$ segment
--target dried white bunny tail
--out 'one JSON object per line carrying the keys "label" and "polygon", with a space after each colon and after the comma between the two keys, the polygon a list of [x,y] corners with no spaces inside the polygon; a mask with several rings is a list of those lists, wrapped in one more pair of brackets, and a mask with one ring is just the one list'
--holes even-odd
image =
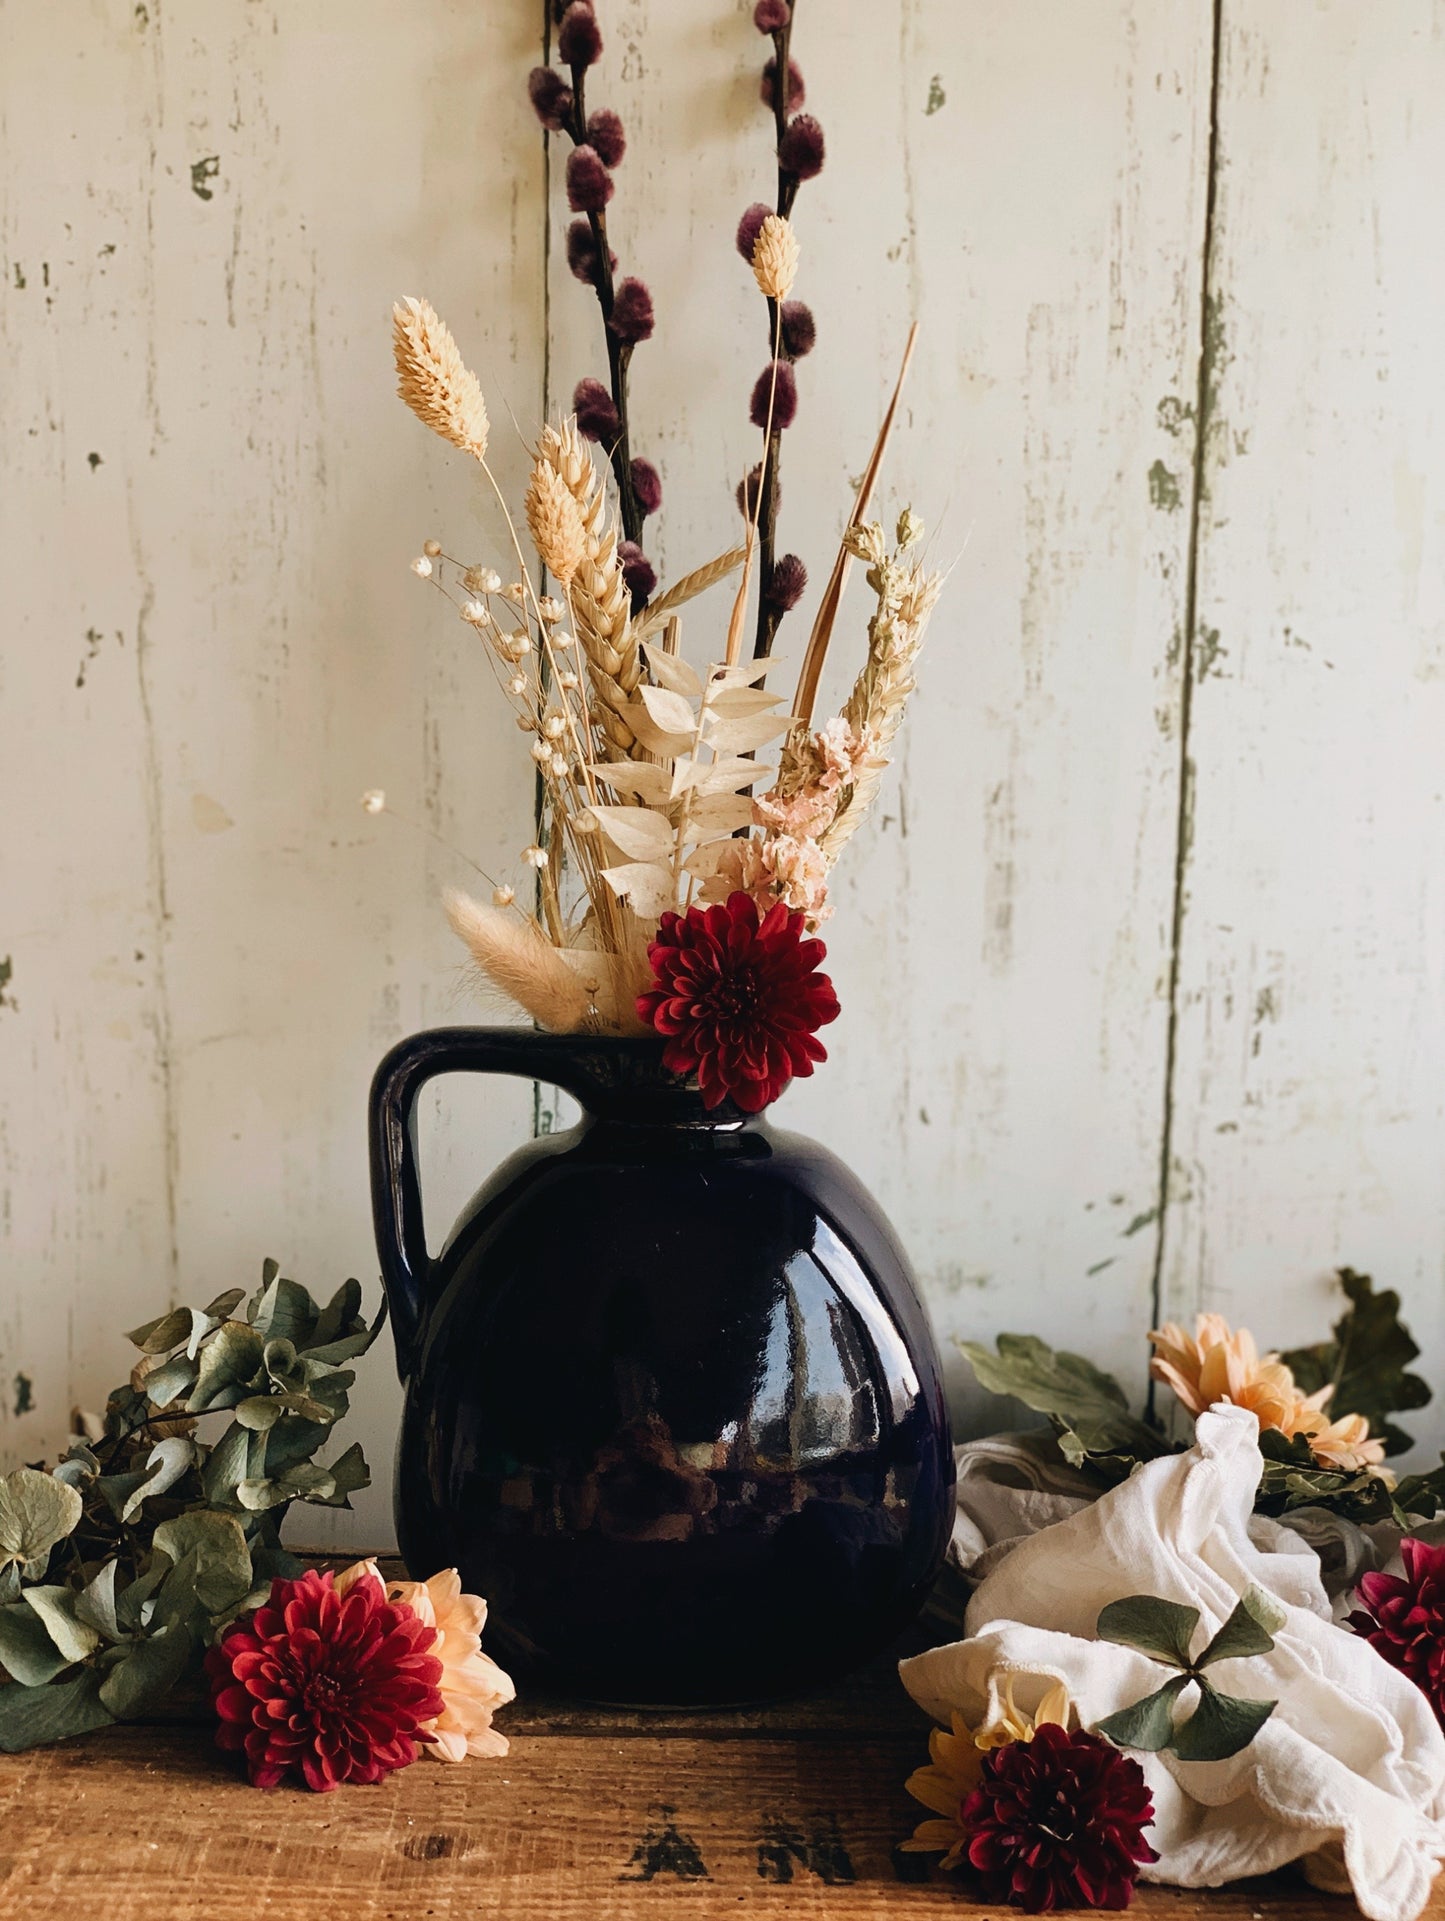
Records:
{"label": "dried white bunny tail", "polygon": [[529,919],[512,910],[487,907],[461,891],[449,889],[442,898],[451,928],[463,942],[488,983],[511,1000],[550,1032],[569,1033],[582,1029],[589,1021],[590,1003],[586,987],[575,972]]}

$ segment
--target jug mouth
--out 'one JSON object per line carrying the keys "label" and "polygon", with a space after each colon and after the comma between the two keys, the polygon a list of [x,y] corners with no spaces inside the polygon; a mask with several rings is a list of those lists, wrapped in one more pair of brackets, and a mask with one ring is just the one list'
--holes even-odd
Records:
{"label": "jug mouth", "polygon": [[[711,1130],[737,1130],[760,1123],[762,1115],[745,1112],[729,1098],[709,1109],[699,1088],[663,1065],[664,1039],[650,1036],[555,1036],[550,1038],[558,1069],[557,1084],[571,1092],[593,1119],[630,1126],[696,1127]],[[546,1078],[545,1070],[539,1068],[539,1078]]]}

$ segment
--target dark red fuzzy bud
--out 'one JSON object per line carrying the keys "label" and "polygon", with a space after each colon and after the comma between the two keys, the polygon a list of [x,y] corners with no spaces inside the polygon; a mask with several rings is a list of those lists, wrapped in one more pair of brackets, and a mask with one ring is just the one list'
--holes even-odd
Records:
{"label": "dark red fuzzy bud", "polygon": [[612,313],[608,325],[625,345],[633,345],[651,338],[655,325],[652,297],[646,285],[637,278],[628,276],[617,286]]}
{"label": "dark red fuzzy bud", "polygon": [[[790,59],[788,65],[788,96],[784,111],[793,112],[803,105],[805,97],[805,85],[802,73],[797,63]],[[769,60],[763,68],[760,89],[760,95],[764,105],[774,112],[778,111],[777,92],[777,62],[774,58]]]}
{"label": "dark red fuzzy bud", "polygon": [[585,378],[578,383],[573,396],[573,409],[579,430],[588,440],[611,443],[620,432],[620,421],[616,406],[608,389],[595,379]]}
{"label": "dark red fuzzy bud", "polygon": [[792,370],[786,361],[777,360],[759,376],[751,396],[750,417],[753,425],[767,431],[771,409],[771,426],[774,431],[786,430],[793,424],[797,409],[797,390]]}
{"label": "dark red fuzzy bud", "polygon": [[632,610],[635,614],[644,607],[657,585],[656,573],[637,542],[625,541],[618,544],[617,555],[622,568],[623,580],[631,595]]}
{"label": "dark red fuzzy bud", "polygon": [[562,62],[573,69],[588,67],[596,62],[602,50],[602,38],[596,16],[587,0],[574,0],[562,17],[558,37],[558,55]]}
{"label": "dark red fuzzy bud", "polygon": [[569,223],[566,238],[566,256],[569,268],[576,278],[595,287],[598,283],[598,251],[590,223],[586,218],[579,218]]}
{"label": "dark red fuzzy bud", "polygon": [[650,517],[659,510],[662,499],[662,486],[659,473],[654,465],[644,458],[639,457],[632,460],[630,469],[634,498],[643,517]]}
{"label": "dark red fuzzy bud", "polygon": [[550,67],[536,66],[529,74],[528,91],[532,106],[541,124],[550,131],[561,131],[573,107],[573,93],[562,77]]}
{"label": "dark red fuzzy bud", "polygon": [[816,340],[816,326],[811,309],[802,301],[790,300],[783,302],[780,315],[782,348],[789,358],[794,360],[804,357],[812,350]]}
{"label": "dark red fuzzy bud", "polygon": [[612,178],[595,149],[585,144],[575,147],[568,158],[566,169],[566,184],[569,207],[576,213],[601,212],[613,196],[614,186]]}
{"label": "dark red fuzzy bud", "polygon": [[825,161],[825,147],[823,130],[816,118],[808,114],[799,114],[789,122],[778,148],[778,162],[783,171],[799,181],[811,180],[821,172]]}
{"label": "dark red fuzzy bud", "polygon": [[768,35],[782,31],[790,22],[791,10],[788,0],[759,0],[754,10],[754,24],[759,32]]}
{"label": "dark red fuzzy bud", "polygon": [[614,169],[622,162],[626,149],[626,138],[624,126],[619,116],[609,109],[601,109],[589,115],[586,125],[587,139],[609,169]]}
{"label": "dark red fuzzy bud", "polygon": [[[739,512],[745,520],[750,522],[760,514],[759,492],[762,479],[762,464],[755,465],[745,479],[738,483],[735,496]],[[780,485],[776,490],[776,503],[780,505],[782,491]]]}
{"label": "dark red fuzzy bud", "polygon": [[740,220],[736,236],[737,249],[742,258],[751,266],[757,239],[764,223],[775,210],[765,203],[758,202],[750,206]]}
{"label": "dark red fuzzy bud", "polygon": [[797,554],[788,553],[782,556],[776,562],[772,574],[763,591],[763,600],[768,607],[781,614],[793,608],[801,598],[806,588],[808,576],[806,567]]}

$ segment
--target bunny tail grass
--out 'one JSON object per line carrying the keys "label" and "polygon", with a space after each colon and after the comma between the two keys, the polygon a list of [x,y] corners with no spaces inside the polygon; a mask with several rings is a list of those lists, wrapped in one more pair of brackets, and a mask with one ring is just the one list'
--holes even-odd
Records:
{"label": "bunny tail grass", "polygon": [[449,922],[487,981],[550,1032],[569,1033],[582,1029],[588,1022],[590,1007],[588,991],[575,972],[533,924],[515,910],[492,908],[457,890],[448,890],[442,899]]}

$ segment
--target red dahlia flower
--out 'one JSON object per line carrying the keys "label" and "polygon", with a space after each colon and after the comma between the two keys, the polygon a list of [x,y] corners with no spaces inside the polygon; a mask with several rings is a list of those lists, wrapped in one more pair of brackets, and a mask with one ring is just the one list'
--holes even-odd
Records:
{"label": "red dahlia flower", "polygon": [[1349,1625],[1366,1639],[1387,1662],[1404,1672],[1426,1696],[1445,1727],[1445,1544],[1434,1546],[1409,1536],[1400,1543],[1405,1572],[1403,1579],[1377,1571],[1364,1574],[1357,1587],[1357,1597],[1363,1607],[1349,1616]]}
{"label": "red dahlia flower", "polygon": [[762,917],[752,896],[738,890],[723,904],[690,908],[685,916],[665,912],[648,952],[658,986],[636,1000],[638,1015],[667,1039],[662,1061],[673,1073],[695,1074],[708,1109],[730,1097],[745,1112],[757,1112],[778,1097],[794,1075],[808,1076],[827,1055],[815,1032],[841,1011],[829,977],[817,970],[827,951],[821,941],[803,938],[803,914],[778,901]]}
{"label": "red dahlia flower", "polygon": [[1009,1743],[983,1755],[981,1782],[964,1803],[959,1819],[968,1835],[966,1857],[981,1877],[986,1900],[1010,1903],[1032,1914],[1080,1905],[1115,1909],[1129,1906],[1140,1864],[1159,1858],[1142,1837],[1155,1812],[1140,1765],[1095,1735],[1047,1724],[1039,1727],[1030,1741]]}
{"label": "red dahlia flower", "polygon": [[296,1581],[273,1580],[269,1603],[247,1619],[233,1623],[205,1658],[220,1724],[216,1740],[223,1749],[244,1749],[251,1784],[272,1789],[289,1773],[299,1773],[307,1788],[324,1793],[348,1781],[374,1783],[415,1760],[419,1725],[441,1714],[445,1705],[438,1690],[443,1664],[432,1653],[437,1634],[408,1607],[387,1603],[383,1583],[367,1575],[339,1596],[331,1574],[310,1571]]}

